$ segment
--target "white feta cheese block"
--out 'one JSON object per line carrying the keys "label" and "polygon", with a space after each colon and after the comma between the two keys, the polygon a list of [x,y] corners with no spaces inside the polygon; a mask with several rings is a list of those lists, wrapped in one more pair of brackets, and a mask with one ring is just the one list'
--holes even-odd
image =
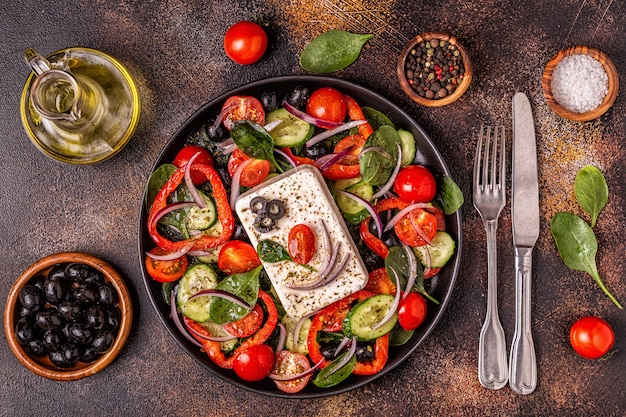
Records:
{"label": "white feta cheese block", "polygon": [[[318,169],[310,165],[302,165],[263,183],[241,195],[236,203],[236,211],[254,247],[262,240],[269,239],[287,248],[289,231],[298,224],[306,224],[315,232],[316,242],[316,251],[310,262],[305,266],[291,261],[269,262],[263,261],[263,265],[287,314],[293,318],[298,319],[316,311],[365,287],[368,279],[368,271],[360,256],[357,248],[326,184]],[[276,221],[274,228],[264,233],[259,232],[254,225],[256,214],[251,210],[250,201],[259,195],[268,201],[276,199],[283,202],[285,209],[285,215]],[[308,289],[293,288],[315,281],[331,254],[331,248],[340,245],[337,260],[347,256],[347,263],[337,277],[329,283],[318,288]],[[325,246],[323,235],[322,221],[330,238]]]}

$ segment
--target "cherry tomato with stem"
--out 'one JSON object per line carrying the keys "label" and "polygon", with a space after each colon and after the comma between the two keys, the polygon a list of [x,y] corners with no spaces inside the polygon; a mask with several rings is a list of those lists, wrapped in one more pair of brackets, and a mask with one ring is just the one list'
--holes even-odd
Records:
{"label": "cherry tomato with stem", "polygon": [[244,241],[236,240],[231,240],[224,244],[220,250],[217,263],[220,270],[229,275],[231,274],[248,272],[259,266],[261,262],[256,251],[252,245]]}
{"label": "cherry tomato with stem", "polygon": [[292,259],[297,263],[303,265],[308,263],[314,256],[316,248],[316,239],[315,234],[309,226],[305,224],[298,224],[291,228],[288,237],[288,251]]}
{"label": "cherry tomato with stem", "polygon": [[[258,185],[266,179],[271,170],[271,165],[268,160],[254,159],[254,161],[250,163],[242,170],[240,178],[240,185],[246,187],[252,187]],[[248,156],[242,151],[240,149],[236,148],[229,158],[227,165],[228,172],[231,177],[234,178],[238,168],[242,163],[252,158]]]}
{"label": "cherry tomato with stem", "polygon": [[246,120],[254,122],[260,125],[264,125],[265,121],[265,111],[260,101],[254,97],[242,95],[236,95],[228,98],[224,103],[221,110],[223,124],[226,129],[230,131],[234,123],[241,120]]}
{"label": "cherry tomato with stem", "polygon": [[607,354],[614,344],[615,337],[612,327],[604,320],[598,317],[588,316],[580,319],[573,324],[570,330],[570,342],[574,350],[583,357],[589,359],[598,359]]}
{"label": "cherry tomato with stem", "polygon": [[398,308],[398,321],[400,325],[404,330],[409,331],[417,329],[425,320],[427,311],[427,305],[425,299],[419,294],[415,292],[410,292],[406,297],[400,300]]}
{"label": "cherry tomato with stem", "polygon": [[[213,166],[213,158],[206,148],[196,145],[187,145],[180,150],[174,159],[173,164],[174,165],[179,168],[185,166],[192,157],[197,153],[199,154],[193,162],[196,163]],[[207,178],[199,171],[190,171],[190,174],[193,184],[197,186],[201,185],[207,182]]]}
{"label": "cherry tomato with stem", "polygon": [[233,369],[240,378],[246,381],[259,381],[268,376],[274,367],[275,356],[272,348],[265,344],[258,344],[242,350],[234,357]]}
{"label": "cherry tomato with stem", "polygon": [[426,167],[419,165],[409,165],[399,171],[393,185],[395,193],[404,201],[408,203],[424,203],[432,201],[435,196],[437,189],[436,181],[432,173]]}
{"label": "cherry tomato with stem", "polygon": [[248,65],[258,61],[265,53],[268,45],[268,39],[267,34],[263,28],[258,24],[254,22],[242,21],[231,26],[225,34],[223,46],[228,57],[235,62],[242,65]]}
{"label": "cherry tomato with stem", "polygon": [[331,87],[321,87],[313,92],[309,98],[306,107],[306,113],[312,116],[326,121],[339,123],[345,120],[347,113],[347,107],[345,95],[339,91]]}
{"label": "cherry tomato with stem", "polygon": [[[177,281],[185,273],[188,267],[188,260],[186,255],[184,255],[179,258],[172,260],[158,260],[146,255],[145,263],[146,265],[146,269],[150,277],[156,281],[164,283]],[[160,256],[168,254],[168,252],[158,247],[154,247],[149,253]]]}

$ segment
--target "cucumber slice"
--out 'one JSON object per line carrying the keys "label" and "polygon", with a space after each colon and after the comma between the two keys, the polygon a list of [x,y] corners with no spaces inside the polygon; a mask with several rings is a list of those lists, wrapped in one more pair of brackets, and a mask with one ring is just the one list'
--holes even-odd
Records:
{"label": "cucumber slice", "polygon": [[[341,194],[336,194],[336,202],[338,207],[348,222],[356,225],[369,216],[369,213],[363,206],[352,199]],[[360,183],[362,177],[358,177],[353,179],[339,180],[335,181],[335,189],[345,190],[355,194],[367,201],[372,201],[374,192],[372,184],[366,183]]]}
{"label": "cucumber slice", "polygon": [[293,147],[299,146],[308,140],[314,134],[314,126],[296,117],[283,108],[279,108],[266,115],[266,125],[276,120],[280,120],[283,122],[269,132],[273,139],[276,146]]}
{"label": "cucumber slice", "polygon": [[217,288],[218,278],[216,273],[211,266],[203,263],[198,263],[188,269],[180,280],[177,297],[177,304],[182,314],[198,322],[204,322],[210,319],[209,309],[211,297],[202,297],[189,301],[192,296],[197,293],[204,290]]}
{"label": "cucumber slice", "polygon": [[415,159],[416,155],[416,147],[414,135],[410,132],[403,129],[399,129],[398,134],[400,138],[402,151],[402,166],[404,167],[412,164]]}
{"label": "cucumber slice", "polygon": [[217,263],[219,254],[221,249],[224,245],[219,245],[219,246],[205,250],[206,253],[202,255],[197,256],[196,258],[201,262],[207,264],[215,264]]}
{"label": "cucumber slice", "polygon": [[285,327],[287,332],[287,336],[285,344],[286,349],[292,352],[300,353],[308,355],[307,338],[312,321],[310,318],[305,319],[299,331],[299,334],[297,346],[294,346],[294,337],[293,337],[295,328],[299,320],[297,320],[285,314],[281,320],[281,322]]}
{"label": "cucumber slice", "polygon": [[213,199],[209,197],[200,191],[197,192],[204,201],[206,207],[200,208],[196,206],[190,208],[188,211],[185,219],[187,228],[193,230],[205,230],[214,225],[217,220],[217,210]]}
{"label": "cucumber slice", "polygon": [[438,231],[432,240],[430,245],[425,245],[412,248],[415,254],[423,265],[433,268],[443,267],[454,254],[455,246],[455,242],[449,234],[443,231]]}
{"label": "cucumber slice", "polygon": [[[212,336],[217,337],[221,337],[230,336],[230,333],[227,332],[223,325],[214,322],[208,321],[201,325],[206,328]],[[220,348],[223,352],[228,353],[234,350],[237,345],[239,341],[237,338],[235,338],[227,341],[220,342]]]}
{"label": "cucumber slice", "polygon": [[343,322],[343,331],[348,337],[354,336],[360,341],[366,341],[375,339],[384,335],[392,330],[397,322],[398,317],[396,312],[390,319],[376,329],[372,328],[382,320],[394,303],[394,296],[383,294],[379,294],[361,301],[354,306],[349,312]]}

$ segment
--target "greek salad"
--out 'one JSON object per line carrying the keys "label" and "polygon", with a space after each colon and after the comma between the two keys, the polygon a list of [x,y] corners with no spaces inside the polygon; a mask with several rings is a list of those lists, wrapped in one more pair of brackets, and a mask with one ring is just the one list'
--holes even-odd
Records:
{"label": "greek salad", "polygon": [[[145,191],[146,225],[152,248],[145,255],[145,273],[160,285],[178,331],[221,368],[229,369],[244,381],[271,380],[282,391],[295,394],[310,385],[320,388],[335,387],[355,375],[374,375],[384,370],[391,348],[407,343],[425,320],[429,307],[441,302],[430,292],[430,284],[455,252],[457,241],[446,229],[446,218],[461,207],[464,198],[452,178],[415,163],[417,151],[413,133],[395,125],[382,111],[359,104],[353,97],[330,85],[312,90],[300,84],[283,96],[275,91],[265,91],[257,97],[236,94],[225,99],[220,112],[190,134],[171,162],[161,164],[152,173]],[[331,205],[337,208],[346,235],[339,238],[330,220],[298,219],[294,200],[310,206],[320,196],[310,190],[318,186],[327,191]],[[286,195],[265,186],[300,171],[313,172],[318,180]],[[324,289],[337,288],[340,281],[350,285],[350,265],[363,266],[364,279],[336,298],[323,298]],[[312,297],[315,308],[301,310],[283,304],[285,291]],[[347,247],[354,247],[354,263],[348,262]]]}

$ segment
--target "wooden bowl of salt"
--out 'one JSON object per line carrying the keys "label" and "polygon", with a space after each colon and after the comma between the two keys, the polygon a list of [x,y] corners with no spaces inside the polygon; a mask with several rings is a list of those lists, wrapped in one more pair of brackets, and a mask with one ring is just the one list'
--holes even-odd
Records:
{"label": "wooden bowl of salt", "polygon": [[596,119],[605,113],[613,104],[617,96],[619,85],[618,74],[612,61],[602,52],[596,49],[585,46],[574,46],[559,52],[549,61],[545,68],[542,79],[542,87],[545,99],[548,105],[560,116],[573,121],[584,122]]}

